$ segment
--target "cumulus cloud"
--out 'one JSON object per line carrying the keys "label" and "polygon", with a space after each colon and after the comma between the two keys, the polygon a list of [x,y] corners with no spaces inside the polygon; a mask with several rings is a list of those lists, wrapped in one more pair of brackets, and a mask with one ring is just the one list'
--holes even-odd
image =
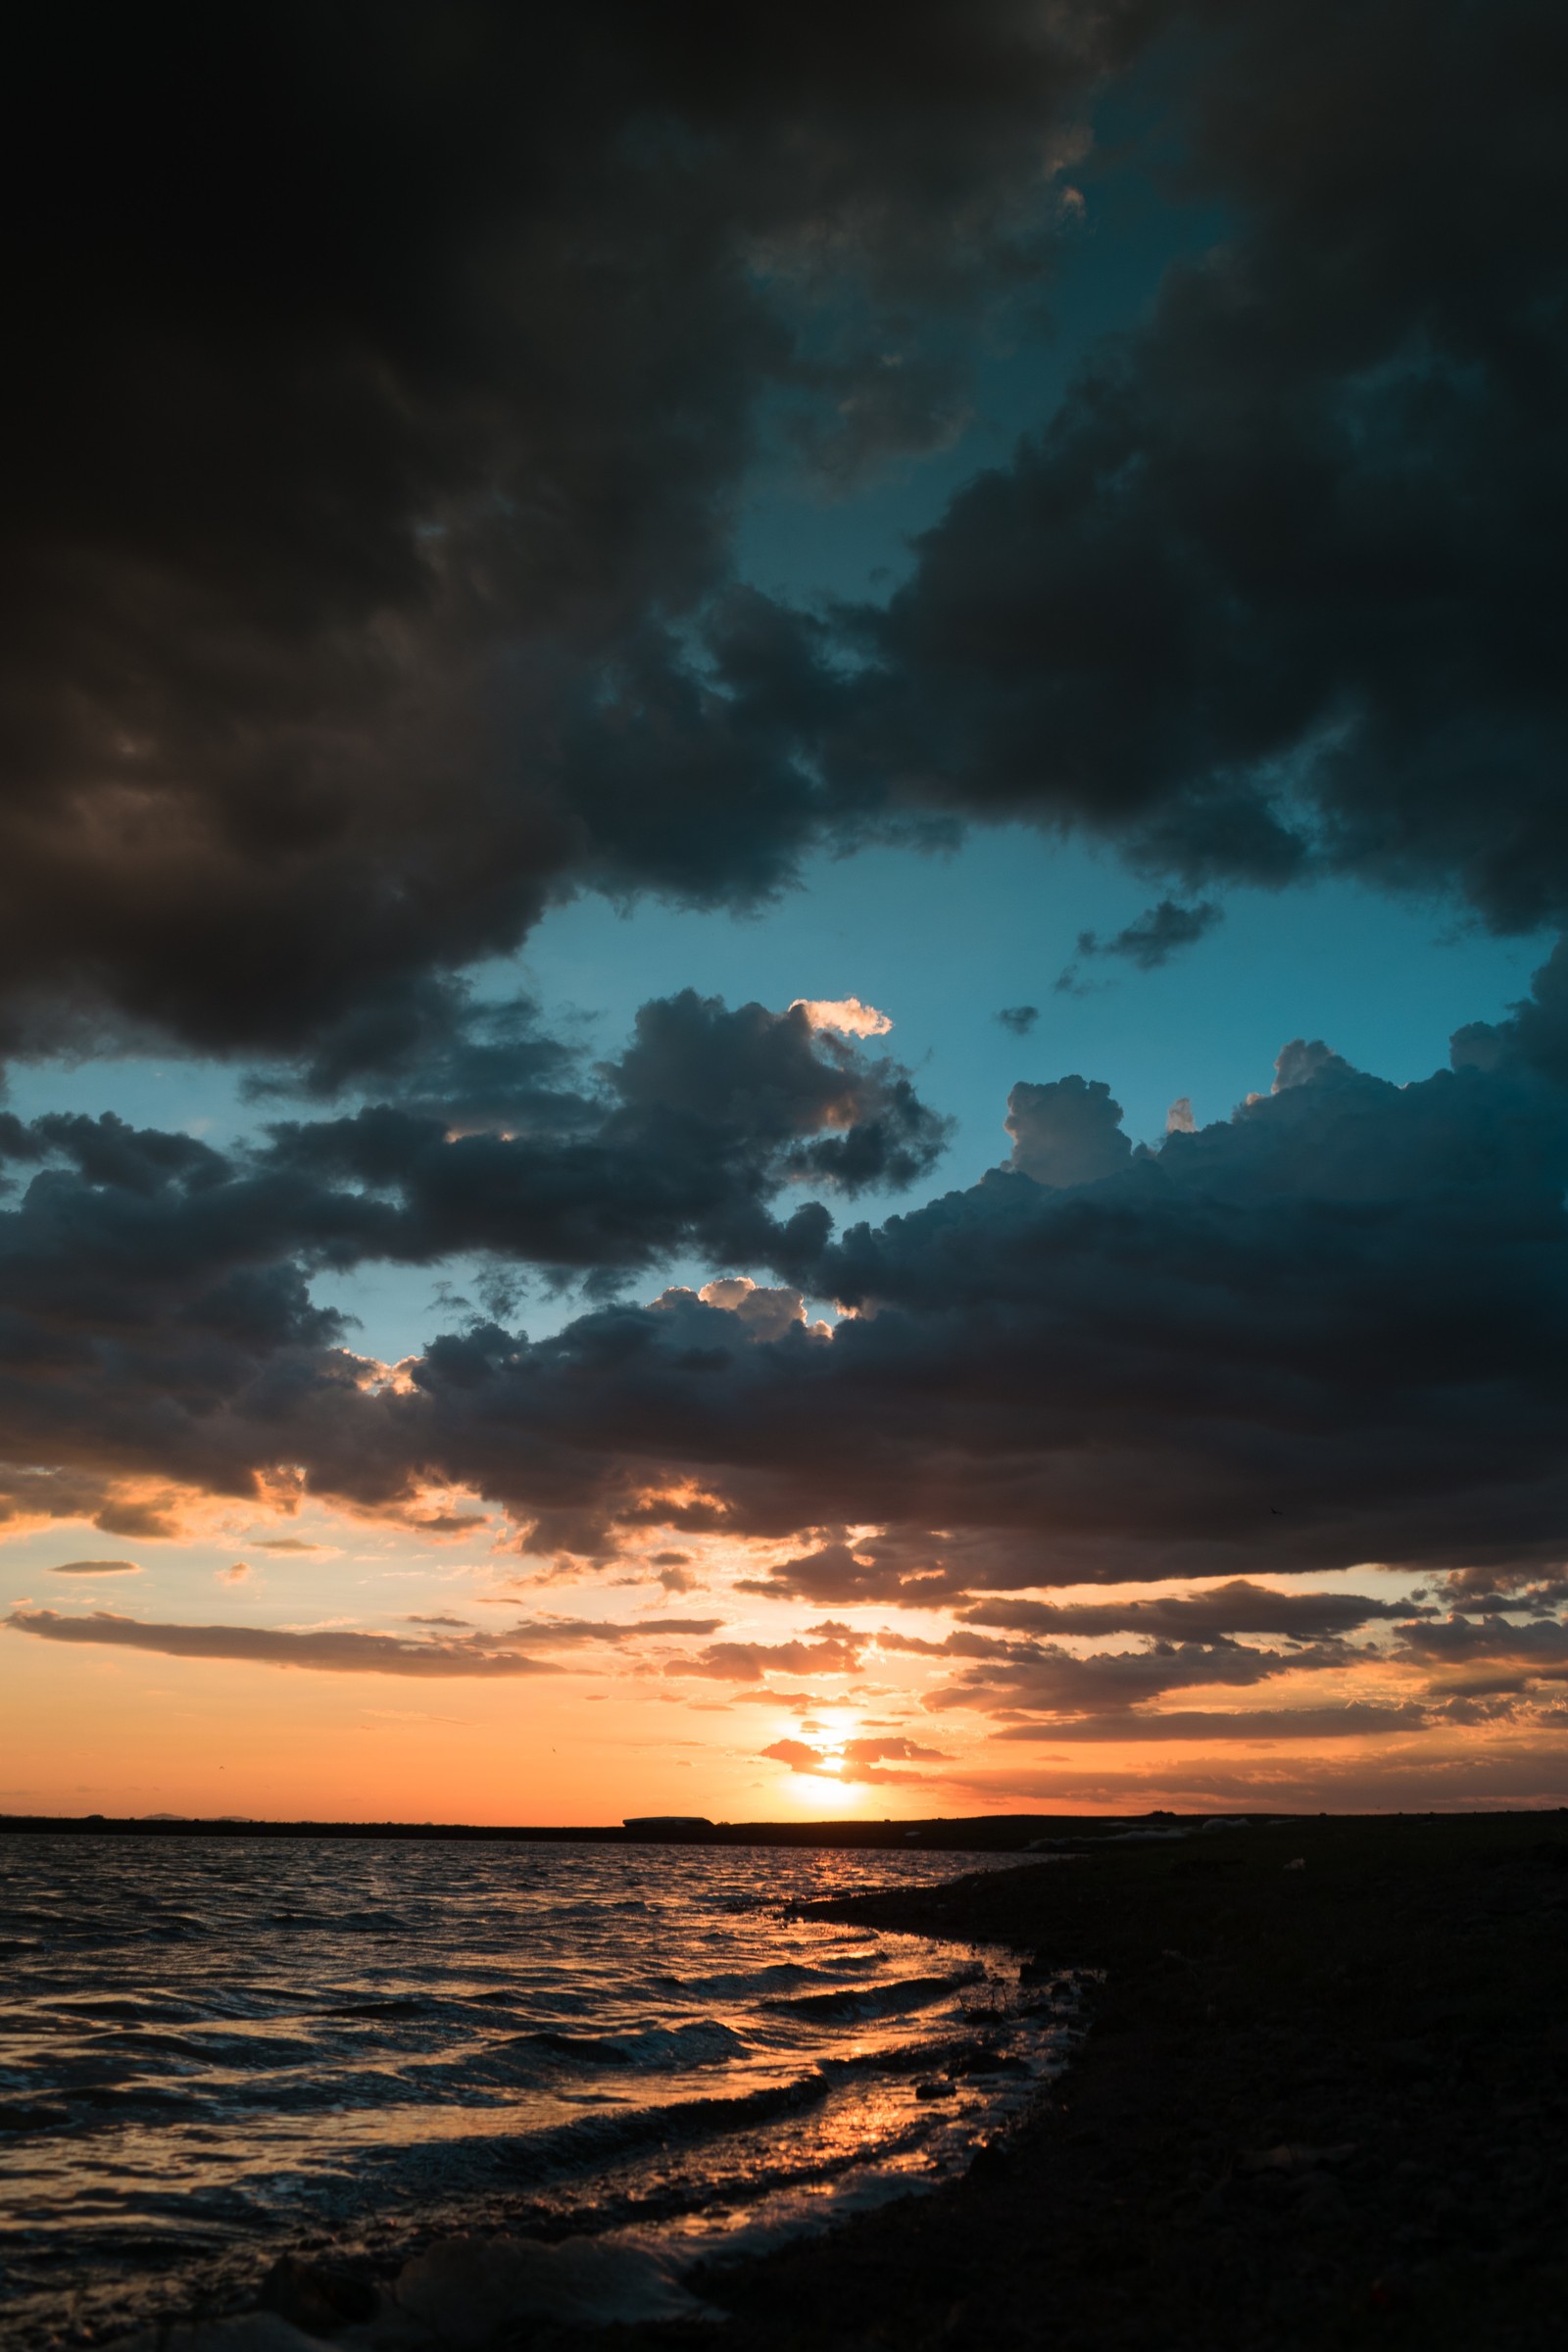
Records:
{"label": "cumulus cloud", "polygon": [[760,1287],[748,1277],[716,1278],[702,1287],[696,1295],[703,1302],[735,1313],[748,1332],[760,1339],[777,1339],[796,1326],[806,1324],[805,1303],[799,1292],[783,1288]]}
{"label": "cumulus cloud", "polygon": [[1121,1130],[1122,1111],[1106,1084],[1072,1075],[1045,1084],[1023,1082],[1013,1087],[1008,1098],[1006,1128],[1013,1138],[1012,1165],[1040,1183],[1061,1188],[1096,1182],[1126,1167],[1131,1154],[1131,1142]]}
{"label": "cumulus cloud", "polygon": [[894,1025],[891,1016],[862,1003],[857,996],[839,1000],[794,1000],[790,1010],[802,1009],[812,1029],[828,1029],[853,1037],[878,1037],[889,1033]]}
{"label": "cumulus cloud", "polygon": [[[762,1540],[784,1560],[749,1581],[836,1607],[851,1599],[930,1597],[1080,1581],[1252,1577],[1379,1562],[1428,1570],[1549,1571],[1568,1505],[1560,1458],[1557,1320],[1568,1282],[1568,1095],[1543,1038],[1561,984],[1554,961],[1514,1022],[1494,1024],[1484,1067],[1462,1040],[1455,1068],[1399,1088],[1356,1072],[1326,1048],[1288,1048],[1277,1091],[1250,1097],[1229,1118],[1134,1152],[1107,1088],[1077,1078],[1013,1091],[1012,1163],[908,1213],[832,1234],[826,1217],[794,1221],[803,1280],[849,1310],[829,1330],[761,1286],[595,1308],[536,1342],[492,1322],[447,1332],[389,1378],[344,1349],[340,1325],[312,1299],[307,1267],[399,1241],[400,1206],[349,1186],[327,1197],[271,1163],[245,1169],[188,1138],[146,1138],[111,1122],[70,1122],[10,1136],[28,1187],[0,1227],[13,1320],[0,1398],[12,1510],[80,1512],[116,1492],[332,1497],[355,1506],[428,1515],[425,1490],[472,1491],[529,1525],[535,1548],[608,1557],[647,1530]],[[308,1220],[318,1238],[311,1256],[278,1254]],[[801,1015],[783,1066],[813,1047]]]}
{"label": "cumulus cloud", "polygon": [[[452,1070],[447,1096],[398,1097],[332,1117],[274,1122],[256,1171],[254,1214],[275,1204],[300,1220],[299,1245],[330,1251],[339,1264],[368,1253],[432,1263],[463,1250],[584,1269],[630,1267],[695,1245],[712,1253],[760,1258],[787,1270],[807,1252],[822,1214],[806,1206],[784,1227],[774,1224],[766,1203],[784,1186],[809,1183],[851,1198],[868,1186],[906,1187],[930,1169],[946,1144],[950,1124],[921,1102],[906,1069],[885,1058],[866,1059],[852,1041],[812,1028],[802,1010],[773,1014],[755,1003],[732,1008],[689,990],[640,1007],[629,1044],[571,1090],[531,1094],[531,1030],[522,1035],[523,1074],[509,1103],[502,1048],[489,1047],[477,1102],[469,1069]],[[426,1069],[426,1088],[444,1074]]]}
{"label": "cumulus cloud", "polygon": [[[428,1104],[379,1102],[340,1115],[273,1123],[259,1142],[220,1152],[194,1138],[74,1113],[0,1117],[0,1164],[13,1175],[12,1201],[0,1208],[0,1279],[10,1315],[9,1385],[0,1377],[2,1510],[8,1517],[83,1515],[122,1537],[172,1534],[171,1496],[151,1492],[133,1429],[160,1389],[191,1405],[163,1476],[254,1498],[264,1472],[228,1409],[263,1410],[260,1381],[283,1410],[301,1381],[347,1403],[374,1372],[343,1351],[344,1319],[312,1298],[312,1276],[368,1262],[436,1263],[465,1250],[613,1284],[630,1268],[684,1247],[794,1268],[813,1261],[831,1220],[808,1199],[779,1221],[769,1203],[787,1186],[851,1197],[864,1185],[908,1182],[930,1165],[947,1133],[896,1064],[866,1061],[853,1042],[811,1031],[803,1014],[728,1007],[690,992],[643,1006],[629,1046],[564,1106],[529,1108],[518,1130],[454,1127]],[[727,1328],[774,1334],[800,1318],[798,1298],[738,1277],[725,1297]],[[463,1538],[483,1526],[482,1514],[413,1509],[413,1462],[396,1481],[426,1535]]]}
{"label": "cumulus cloud", "polygon": [[994,1015],[996,1021],[1013,1035],[1021,1038],[1029,1035],[1039,1021],[1039,1008],[1032,1004],[1025,1004],[1002,1008]]}
{"label": "cumulus cloud", "polygon": [[[689,1297],[659,1313],[608,1309],[530,1348],[493,1334],[441,1344],[420,1362],[408,1414],[448,1471],[484,1479],[557,1540],[614,1519],[780,1538],[810,1513],[941,1546],[955,1532],[992,1536],[982,1586],[1343,1566],[1365,1560],[1432,1565],[1540,1557],[1557,1543],[1564,1498],[1555,1441],[1553,1298],[1568,1275],[1560,1194],[1568,1167],[1568,1105],[1556,1088],[1512,1064],[1394,1088],[1324,1060],[1300,1083],[1247,1102],[1229,1122],[1168,1137],[1155,1154],[1113,1154],[1114,1107],[1104,1090],[1068,1086],[1013,1123],[1053,1174],[1110,1173],[1061,1186],[1011,1168],[881,1227],[857,1226],[822,1251],[812,1285],[860,1309],[820,1342],[799,1327],[759,1346],[728,1313]],[[875,1556],[858,1544],[786,1572],[803,1591],[876,1593]],[[892,1569],[898,1581],[920,1566],[912,1550]],[[506,1453],[483,1434],[506,1426]]]}

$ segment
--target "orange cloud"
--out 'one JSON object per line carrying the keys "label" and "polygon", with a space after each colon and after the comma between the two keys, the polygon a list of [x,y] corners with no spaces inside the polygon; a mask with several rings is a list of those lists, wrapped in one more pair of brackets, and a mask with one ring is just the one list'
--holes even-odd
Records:
{"label": "orange cloud", "polygon": [[812,1029],[830,1029],[846,1035],[858,1037],[874,1037],[888,1034],[894,1025],[891,1016],[863,1003],[855,995],[839,1000],[793,1000],[789,1010],[802,1009]]}

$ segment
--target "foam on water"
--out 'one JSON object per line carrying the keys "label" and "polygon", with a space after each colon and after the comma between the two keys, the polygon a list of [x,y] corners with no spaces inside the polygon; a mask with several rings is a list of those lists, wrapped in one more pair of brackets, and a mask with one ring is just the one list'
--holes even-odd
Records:
{"label": "foam on water", "polygon": [[228,2295],[285,2246],[307,2240],[384,2250],[443,2231],[499,2232],[707,2256],[722,2241],[752,2244],[943,2177],[1061,2060],[1072,2004],[1019,1996],[1014,1971],[982,1952],[799,1918],[798,1904],[868,1885],[929,1885],[987,1858],[767,1848],[0,1837],[0,2328],[25,2346]]}

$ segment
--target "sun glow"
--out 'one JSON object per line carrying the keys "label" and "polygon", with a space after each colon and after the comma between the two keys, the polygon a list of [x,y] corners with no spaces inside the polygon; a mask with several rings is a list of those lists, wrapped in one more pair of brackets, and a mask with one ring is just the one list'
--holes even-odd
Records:
{"label": "sun glow", "polygon": [[808,1792],[811,1805],[853,1806],[863,1792],[858,1785],[847,1782],[836,1774],[811,1772],[794,1775],[803,1793]]}

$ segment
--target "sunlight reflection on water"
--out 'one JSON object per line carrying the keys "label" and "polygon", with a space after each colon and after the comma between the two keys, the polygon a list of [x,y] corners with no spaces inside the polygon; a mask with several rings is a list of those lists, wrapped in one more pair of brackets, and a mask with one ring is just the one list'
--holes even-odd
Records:
{"label": "sunlight reflection on water", "polygon": [[24,2338],[129,2307],[138,2288],[169,2301],[201,2265],[260,2261],[300,2233],[363,2242],[427,2224],[594,2228],[640,2218],[692,2232],[880,2192],[879,2183],[950,2170],[983,2126],[1020,2102],[1062,2039],[1059,2020],[1020,2018],[1017,1988],[966,1949],[796,1918],[791,1905],[864,1885],[925,1885],[988,1863],[985,1857],[762,1848],[224,1839],[134,1840],[0,1837],[0,2311]]}

